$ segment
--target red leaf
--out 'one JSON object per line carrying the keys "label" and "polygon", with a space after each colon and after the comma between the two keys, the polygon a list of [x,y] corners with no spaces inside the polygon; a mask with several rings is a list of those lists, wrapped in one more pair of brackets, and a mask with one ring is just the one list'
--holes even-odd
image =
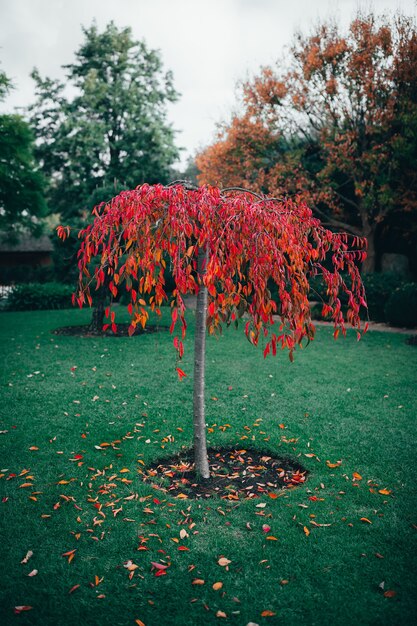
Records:
{"label": "red leaf", "polygon": [[176,369],[178,376],[179,380],[183,380],[181,379],[187,376],[187,375],[182,369],[177,367]]}

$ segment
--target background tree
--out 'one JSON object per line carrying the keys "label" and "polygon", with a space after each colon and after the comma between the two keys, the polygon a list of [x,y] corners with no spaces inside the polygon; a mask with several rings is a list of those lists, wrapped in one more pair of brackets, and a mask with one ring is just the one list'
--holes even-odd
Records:
{"label": "background tree", "polygon": [[[28,111],[37,139],[37,153],[42,165],[42,170],[49,181],[48,198],[53,210],[61,213],[63,221],[90,214],[97,188],[104,194],[105,189],[132,188],[144,182],[153,183],[157,181],[169,182],[171,165],[179,155],[174,145],[174,132],[166,119],[166,106],[177,99],[170,72],[164,72],[159,52],[147,48],[145,42],[133,40],[130,28],[119,29],[112,22],[100,33],[95,25],[84,29],[84,41],[76,53],[75,63],[65,66],[66,74],[65,83],[40,76],[36,69],[32,73],[36,86],[37,102]],[[71,96],[67,95],[67,86],[71,87]]]}
{"label": "background tree", "polygon": [[[43,179],[38,169],[34,156],[34,138],[29,126],[20,115],[1,114],[0,119],[0,230],[7,232],[8,237],[17,237],[22,230],[36,234],[40,234],[42,227],[41,217],[46,213],[46,205],[43,193]],[[4,72],[0,70],[0,101],[4,99],[12,84]]]}
{"label": "background tree", "polygon": [[[159,314],[159,308],[168,298],[165,288],[166,256],[170,261],[176,286],[171,299],[172,319],[171,334],[180,323],[181,334],[174,337],[174,345],[181,360],[186,329],[184,294],[197,294],[194,370],[194,450],[197,473],[204,478],[209,478],[206,439],[204,402],[206,326],[211,334],[220,331],[223,323],[229,324],[246,314],[245,333],[253,345],[264,342],[264,356],[288,348],[291,360],[295,347],[315,337],[308,298],[309,280],[318,272],[323,273],[329,297],[322,310],[334,320],[336,337],[340,329],[345,333],[345,319],[355,328],[360,329],[359,309],[365,305],[363,288],[356,263],[364,256],[365,241],[324,229],[304,202],[270,200],[260,195],[210,187],[195,188],[182,186],[144,185],[134,190],[123,192],[109,202],[94,209],[95,221],[79,233],[81,244],[78,255],[79,289],[73,300],[81,307],[92,302],[90,286],[101,288],[105,283],[114,298],[123,286],[130,296],[128,311],[132,318],[128,334],[133,334],[137,325],[146,326],[149,308]],[[348,301],[346,319],[342,310],[339,296],[343,291]],[[113,332],[117,330],[114,311],[106,311]],[[57,234],[64,239],[68,236],[68,228],[60,226]],[[273,298],[267,285],[275,283],[277,295]],[[327,258],[332,270],[322,265]],[[187,375],[177,367],[179,378]],[[347,282],[341,275],[342,270],[349,276]]]}
{"label": "background tree", "polygon": [[243,86],[243,111],[224,127],[217,141],[196,158],[201,182],[236,184],[257,189],[273,195],[300,192],[315,211],[330,226],[344,229],[368,239],[368,255],[363,267],[364,271],[373,271],[376,266],[376,250],[384,227],[398,222],[398,217],[415,215],[417,188],[415,172],[417,145],[416,123],[417,107],[417,32],[413,20],[400,16],[393,23],[370,16],[358,16],[351,24],[347,35],[340,34],[336,25],[328,23],[320,26],[309,36],[298,34],[290,51],[290,56],[275,69],[264,68],[258,77]]}

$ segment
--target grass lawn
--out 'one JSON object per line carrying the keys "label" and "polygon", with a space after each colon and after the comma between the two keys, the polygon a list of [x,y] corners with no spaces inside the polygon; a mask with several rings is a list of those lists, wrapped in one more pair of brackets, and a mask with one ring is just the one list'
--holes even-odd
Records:
{"label": "grass lawn", "polygon": [[[207,417],[210,445],[254,446],[272,454],[296,457],[310,472],[305,484],[274,499],[268,496],[238,502],[219,499],[200,501],[169,497],[141,481],[139,471],[155,460],[191,443],[192,353],[192,317],[182,367],[189,375],[179,383],[175,373],[175,353],[168,331],[131,338],[78,338],[51,335],[51,328],[88,321],[89,311],[69,311],[1,314],[2,377],[0,510],[1,514],[1,624],[117,626],[185,626],[226,623],[244,626],[248,623],[289,625],[414,624],[417,618],[416,399],[417,348],[405,344],[405,335],[371,332],[358,344],[354,334],[334,342],[331,329],[319,326],[316,340],[290,364],[287,353],[263,360],[261,347],[255,350],[241,332],[228,331],[218,340],[209,337],[207,356]],[[169,564],[165,575],[157,576],[150,563]],[[14,615],[14,606],[32,606],[31,610]],[[20,563],[30,549],[34,553],[27,563]],[[231,562],[226,567],[217,563],[222,556]],[[270,525],[269,540],[261,525]]]}

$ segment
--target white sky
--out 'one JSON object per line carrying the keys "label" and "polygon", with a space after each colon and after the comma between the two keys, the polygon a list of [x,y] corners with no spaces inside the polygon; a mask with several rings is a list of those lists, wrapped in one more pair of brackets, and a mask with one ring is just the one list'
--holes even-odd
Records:
{"label": "white sky", "polygon": [[161,50],[164,67],[173,71],[175,88],[181,95],[179,101],[169,107],[169,120],[178,132],[176,145],[184,147],[182,162],[213,140],[217,123],[228,118],[236,102],[236,82],[256,73],[260,66],[273,64],[281,55],[296,30],[308,31],[317,21],[333,17],[345,28],[358,9],[391,14],[399,10],[409,15],[417,15],[417,0],[0,0],[0,66],[14,82],[16,87],[1,109],[10,112],[16,107],[25,106],[33,100],[33,82],[28,75],[35,65],[42,75],[61,79],[65,76],[61,66],[73,61],[75,52],[82,40],[81,25],[90,26],[94,18],[101,30],[111,19],[120,27],[131,26],[135,39],[145,39],[147,46]]}

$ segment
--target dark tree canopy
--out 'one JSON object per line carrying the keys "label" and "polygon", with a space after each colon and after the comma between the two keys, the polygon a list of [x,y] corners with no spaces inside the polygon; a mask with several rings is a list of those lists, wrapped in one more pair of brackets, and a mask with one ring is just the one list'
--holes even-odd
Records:
{"label": "dark tree canopy", "polygon": [[[170,72],[164,72],[159,52],[148,49],[144,41],[134,41],[130,28],[118,29],[112,21],[101,33],[95,24],[84,30],[84,41],[76,53],[74,62],[64,67],[66,71],[66,83],[41,77],[36,68],[32,73],[36,86],[37,98],[29,113],[38,141],[38,153],[44,173],[50,181],[49,196],[53,210],[61,213],[64,219],[79,217],[93,206],[98,189],[101,198],[114,195],[122,188],[134,187],[144,182],[168,181],[172,164],[179,154],[174,145],[174,132],[166,120],[166,106],[177,98]],[[71,95],[67,94],[67,86],[71,87]]]}
{"label": "dark tree canopy", "polygon": [[[29,126],[20,115],[1,114],[0,119],[0,230],[17,235],[20,230],[24,229],[35,233],[41,231],[41,222],[39,218],[46,212],[46,206],[43,194],[43,179],[36,166],[34,155],[34,138]],[[12,86],[11,82],[3,71],[0,71],[0,101],[4,99],[8,91]]]}

